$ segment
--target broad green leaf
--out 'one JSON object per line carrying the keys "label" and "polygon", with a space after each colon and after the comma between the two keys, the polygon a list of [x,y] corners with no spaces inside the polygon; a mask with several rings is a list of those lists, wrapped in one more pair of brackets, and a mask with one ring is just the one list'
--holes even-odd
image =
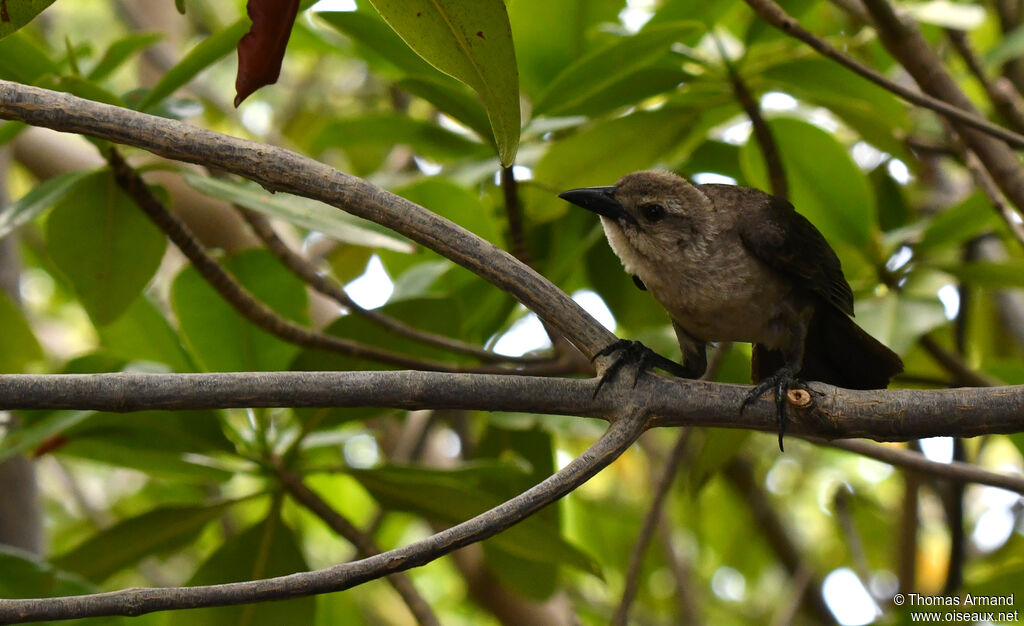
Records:
{"label": "broad green leaf", "polygon": [[[634,76],[667,52],[672,44],[690,33],[703,30],[703,26],[696,22],[678,22],[647,29],[614,43],[581,58],[558,75],[538,98],[534,111],[535,115],[573,114],[586,105],[590,99],[598,97],[624,79]],[[636,92],[630,84],[629,91],[639,96],[648,95]]]}
{"label": "broad green leaf", "polygon": [[161,39],[163,35],[159,33],[140,33],[129,35],[114,42],[105,52],[103,56],[88,74],[87,79],[94,81],[102,81],[117,69],[129,58],[135,53],[143,50]]}
{"label": "broad green leaf", "polygon": [[116,106],[124,106],[123,100],[118,96],[100,86],[96,83],[76,75],[67,75],[60,77],[51,84],[47,81],[42,81],[44,86],[54,90],[66,92],[84,99]]}
{"label": "broad green leaf", "polygon": [[429,102],[439,110],[477,133],[481,139],[493,144],[493,137],[486,112],[472,92],[456,81],[441,81],[428,78],[409,77],[396,81],[398,86]]}
{"label": "broad green leaf", "polygon": [[118,571],[134,564],[144,557],[171,552],[193,541],[205,525],[221,516],[235,501],[227,501],[211,505],[181,506],[156,508],[135,517],[123,520],[112,526],[96,533],[69,551],[53,559],[53,564],[62,569],[77,573],[86,579],[97,583],[102,582]]}
{"label": "broad green leaf", "polygon": [[[712,27],[716,23],[739,3],[738,0],[717,0],[713,2],[708,2],[704,0],[665,0],[644,28],[654,28],[660,25],[681,20],[695,20]],[[690,39],[683,42],[688,45],[696,45],[701,33],[692,33]]]}
{"label": "broad green leaf", "polygon": [[963,264],[949,264],[937,266],[937,268],[954,276],[962,282],[974,286],[996,289],[1024,287],[1024,259],[1009,259],[997,262],[978,262]]}
{"label": "broad green leaf", "polygon": [[768,89],[783,91],[806,102],[826,107],[858,132],[865,141],[898,158],[911,162],[903,141],[902,131],[910,126],[908,110],[904,103],[889,92],[827,59],[815,58],[805,58],[785,62],[768,68],[759,73],[759,77],[766,79]]}
{"label": "broad green leaf", "polygon": [[0,39],[4,38],[27,24],[51,4],[55,0],[4,0],[3,5],[3,19],[0,19]]}
{"label": "broad green leaf", "polygon": [[98,592],[96,588],[78,576],[69,572],[59,570],[49,563],[32,556],[25,552],[5,546],[0,546],[0,598],[36,598],[80,595]]}
{"label": "broad green leaf", "polygon": [[50,412],[29,424],[23,425],[9,433],[0,442],[0,462],[13,456],[39,447],[50,438],[58,435],[67,429],[86,420],[93,415],[94,411],[73,411],[68,410]]}
{"label": "broad green leaf", "polygon": [[12,121],[2,121],[0,124],[0,148],[12,140],[19,134],[29,126],[25,123]]}
{"label": "broad green leaf", "polygon": [[376,12],[359,10],[339,12],[319,12],[315,14],[336,29],[360,44],[365,49],[372,51],[397,71],[398,76],[409,76],[432,79],[444,83],[459,84],[447,75],[439,71],[413,51],[409,47],[380,17]]}
{"label": "broad green leaf", "polygon": [[184,177],[189,185],[207,195],[241,205],[270,217],[276,217],[305,228],[321,232],[335,240],[365,247],[387,249],[405,253],[412,252],[414,245],[397,237],[368,221],[353,216],[321,202],[284,193],[270,194],[254,183],[207,177],[185,172]]}
{"label": "broad green leaf", "polygon": [[1010,60],[1017,58],[1024,54],[1024,25],[1020,25],[1000,38],[997,43],[986,55],[985,60],[987,65],[993,68],[998,67]]}
{"label": "broad green leaf", "polygon": [[141,111],[150,111],[178,89],[186,84],[199,73],[234,50],[239,39],[248,31],[250,24],[248,19],[243,18],[207,38],[197,45],[176,65],[164,74],[161,79],[138,105],[137,109]]}
{"label": "broad green leaf", "polygon": [[176,453],[231,451],[235,448],[223,433],[218,412],[213,410],[169,411],[154,411],[127,413],[96,412],[87,420],[71,425],[64,433],[71,439],[101,439],[120,446],[145,451],[160,451]]}
{"label": "broad green leaf", "polygon": [[156,449],[146,449],[123,445],[100,438],[73,438],[58,449],[61,455],[87,459],[110,466],[130,468],[141,472],[151,477],[170,481],[208,485],[212,483],[223,483],[235,476],[234,472],[205,463],[191,461],[181,453]]}
{"label": "broad green leaf", "polygon": [[977,191],[954,206],[950,207],[927,221],[919,242],[914,247],[917,253],[927,252],[954,247],[974,237],[981,231],[998,223],[999,218],[984,194]]}
{"label": "broad green leaf", "polygon": [[33,40],[21,33],[16,33],[10,36],[0,39],[0,79],[4,79],[25,84],[35,84],[44,74],[57,75],[60,70],[56,63],[52,61],[47,50],[40,47]]}
{"label": "broad green leaf", "polygon": [[311,145],[313,151],[318,152],[330,147],[349,149],[365,146],[379,146],[389,150],[396,145],[408,145],[419,155],[435,161],[445,161],[475,157],[482,158],[490,155],[491,150],[487,145],[481,144],[430,122],[418,120],[404,115],[384,114],[372,114],[334,120],[326,124],[318,133]]}
{"label": "broad green leaf", "polygon": [[[179,323],[181,334],[198,364],[207,371],[263,371],[284,369],[300,348],[265,332],[239,314],[190,266],[176,276],[171,291],[172,306]],[[307,321],[305,286],[265,250],[248,250],[228,259],[224,264],[227,270],[259,300],[284,317],[302,324]]]}
{"label": "broad green leaf", "polygon": [[60,175],[41,183],[29,192],[0,211],[0,238],[2,238],[43,211],[60,201],[85,178],[95,173],[90,171],[77,171]]}
{"label": "broad green leaf", "polygon": [[[385,508],[416,513],[429,519],[452,524],[464,521],[501,503],[504,499],[483,486],[495,481],[506,480],[516,472],[515,467],[505,464],[486,464],[448,471],[427,469],[420,467],[388,467],[370,470],[350,470],[351,475],[363,485]],[[592,573],[596,572],[593,560],[578,548],[567,542],[557,530],[537,519],[529,518],[488,540],[507,553],[535,561],[542,561],[552,565],[568,565]]]}
{"label": "broad green leaf", "polygon": [[547,0],[515,0],[506,4],[516,47],[516,54],[523,91],[535,99],[558,74],[593,47],[595,41],[601,41],[609,35],[601,28],[603,24],[618,25],[618,14],[625,6],[624,0],[561,0],[554,2]]}
{"label": "broad green leaf", "polygon": [[[266,519],[224,542],[199,568],[187,584],[192,586],[249,581],[306,571],[308,567],[300,549],[298,540],[293,531],[283,522],[276,507]],[[227,624],[242,626],[276,626],[286,624],[314,624],[317,604],[315,597],[309,596],[286,601],[197,609],[188,612],[188,624],[195,626],[221,626]]]}
{"label": "broad green leaf", "polygon": [[664,107],[658,110],[639,112],[620,118],[599,122],[551,145],[534,169],[534,176],[539,185],[524,188],[525,210],[532,220],[539,221],[553,220],[563,215],[568,209],[569,204],[557,197],[557,191],[585,186],[612,185],[622,176],[632,171],[651,168],[670,161],[684,146],[699,121],[693,110]]}
{"label": "broad green leaf", "polygon": [[123,313],[151,279],[160,263],[166,244],[165,236],[120,189],[109,171],[103,171],[84,178],[58,202],[49,216],[47,224],[47,251],[61,272],[68,277],[90,317],[99,326],[110,323]]}
{"label": "broad green leaf", "polygon": [[882,296],[857,301],[855,307],[857,315],[856,320],[859,326],[897,353],[905,353],[917,339],[929,331],[946,323],[944,309],[938,298],[913,298],[890,293]]}
{"label": "broad green leaf", "polygon": [[177,331],[173,329],[154,303],[146,295],[133,301],[123,315],[113,322],[98,329],[103,348],[108,353],[128,361],[149,361],[166,364],[170,371],[187,372],[194,370],[185,351]]}
{"label": "broad green leaf", "polygon": [[[860,170],[842,144],[831,134],[806,122],[788,118],[778,118],[768,122],[779,149],[789,184],[790,200],[798,212],[808,218],[830,243],[841,242],[862,251],[868,248],[875,225],[874,198],[864,172]],[[740,150],[741,166],[752,186],[764,189],[769,188],[762,152],[752,136]]]}
{"label": "broad green leaf", "polygon": [[472,87],[479,95],[489,116],[501,163],[507,167],[514,162],[520,135],[520,119],[518,73],[508,16],[502,0],[479,0],[469,3],[452,0],[370,0],[384,19],[409,46],[434,67]]}
{"label": "broad green leaf", "polygon": [[5,291],[0,290],[0,329],[2,329],[3,339],[0,343],[0,373],[23,373],[30,364],[43,358],[43,352],[32,330],[24,316]]}
{"label": "broad green leaf", "polygon": [[478,195],[450,181],[435,176],[396,190],[397,194],[430,210],[497,245],[502,245],[502,225],[494,213],[486,209]]}
{"label": "broad green leaf", "polygon": [[737,429],[703,429],[701,433],[701,441],[686,472],[687,482],[691,495],[698,494],[711,478],[736,457],[742,447],[750,437],[753,431]]}

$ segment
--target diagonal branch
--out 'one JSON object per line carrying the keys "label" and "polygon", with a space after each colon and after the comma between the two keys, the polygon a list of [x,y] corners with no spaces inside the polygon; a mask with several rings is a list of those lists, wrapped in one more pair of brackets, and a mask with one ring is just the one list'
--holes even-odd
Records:
{"label": "diagonal branch", "polygon": [[849,57],[803,28],[798,21],[788,14],[776,3],[771,0],[746,0],[747,4],[764,20],[785,33],[802,41],[827,58],[835,61],[859,75],[899,96],[909,102],[939,113],[951,119],[999,138],[1018,148],[1024,148],[1024,136],[990,122],[970,109],[954,105],[917,90],[903,86],[887,79],[870,68]]}
{"label": "diagonal branch", "polygon": [[396,334],[451,351],[472,356],[484,362],[539,363],[552,361],[547,357],[511,357],[499,354],[459,340],[412,327],[399,320],[376,311],[363,308],[350,298],[342,287],[319,273],[311,263],[290,248],[277,234],[266,216],[236,204],[235,207],[267,248],[284,266],[318,292],[329,297],[349,311],[367,319]]}
{"label": "diagonal branch", "polygon": [[86,100],[67,94],[0,80],[0,119],[12,119],[65,132],[79,133],[145,149],[170,159],[211,166],[248,178],[269,189],[316,199],[390,228],[437,252],[483,277],[519,300],[569,340],[589,358],[616,340],[615,336],[546,279],[494,245],[422,207],[360,179],[288,150],[224,135],[176,121]]}
{"label": "diagonal branch", "polygon": [[603,469],[629,448],[645,427],[647,417],[645,411],[634,411],[614,421],[601,437],[582,454],[552,476],[525,492],[469,520],[402,548],[325,569],[254,581],[205,586],[162,589],[156,588],[137,588],[105,593],[59,598],[0,600],[0,623],[17,623],[31,621],[117,615],[140,615],[156,611],[241,604],[308,596],[348,589],[377,578],[423,565],[457,549],[486,539],[514,525],[577,488]]}
{"label": "diagonal branch", "polygon": [[258,299],[211,257],[204,247],[181,220],[168,211],[140,177],[122,158],[116,148],[110,148],[107,157],[118,185],[168,237],[191,262],[199,273],[238,313],[263,330],[285,341],[309,348],[331,351],[395,366],[436,371],[478,371],[501,372],[508,369],[494,366],[458,366],[438,361],[421,360],[346,339],[308,329],[278,314]]}

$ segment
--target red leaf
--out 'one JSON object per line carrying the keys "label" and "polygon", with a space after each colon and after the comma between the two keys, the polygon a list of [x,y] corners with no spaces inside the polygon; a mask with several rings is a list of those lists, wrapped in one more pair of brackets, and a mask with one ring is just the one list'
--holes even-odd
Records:
{"label": "red leaf", "polygon": [[256,90],[262,86],[275,83],[279,75],[282,61],[287,44],[298,9],[300,0],[247,0],[247,12],[252,22],[252,26],[249,32],[241,38],[238,44],[238,70],[236,78],[236,95],[233,106],[237,106]]}

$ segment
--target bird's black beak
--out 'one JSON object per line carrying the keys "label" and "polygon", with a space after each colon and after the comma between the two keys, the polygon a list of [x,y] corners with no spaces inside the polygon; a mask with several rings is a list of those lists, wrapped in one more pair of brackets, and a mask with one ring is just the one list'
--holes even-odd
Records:
{"label": "bird's black beak", "polygon": [[616,220],[623,218],[627,215],[625,209],[614,197],[615,187],[593,187],[574,189],[560,193],[559,197],[569,202],[603,216]]}

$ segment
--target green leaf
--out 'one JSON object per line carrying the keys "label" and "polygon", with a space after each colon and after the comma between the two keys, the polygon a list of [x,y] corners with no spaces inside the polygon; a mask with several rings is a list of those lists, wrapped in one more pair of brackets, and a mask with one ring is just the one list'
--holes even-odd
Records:
{"label": "green leaf", "polygon": [[0,290],[0,328],[3,334],[3,340],[0,344],[0,373],[23,373],[30,364],[43,359],[43,352],[32,330],[24,316],[5,291]]}
{"label": "green leaf", "polygon": [[693,110],[664,107],[658,110],[638,112],[620,118],[599,122],[575,134],[552,144],[533,170],[538,185],[526,187],[524,195],[526,213],[535,221],[547,221],[561,217],[568,209],[569,204],[557,197],[557,191],[585,186],[612,185],[622,176],[632,171],[647,169],[670,161],[676,153],[685,148],[687,140],[697,126],[698,118]]}
{"label": "green leaf", "polygon": [[150,280],[160,263],[166,244],[164,235],[119,188],[110,172],[102,171],[80,180],[70,195],[66,192],[50,214],[47,224],[47,251],[61,272],[68,277],[90,317],[99,327],[112,322],[125,311]]}
{"label": "green leaf", "polygon": [[602,41],[610,36],[601,27],[603,23],[618,26],[618,14],[624,7],[624,0],[515,0],[506,4],[516,47],[516,54],[522,88],[534,100],[558,74],[593,47],[595,41]]}
{"label": "green leaf", "polygon": [[138,34],[131,34],[112,43],[99,61],[88,74],[87,78],[92,81],[101,81],[105,79],[134,54],[148,47],[163,37],[162,33],[140,33]]}
{"label": "green leaf", "polygon": [[1010,60],[1020,57],[1024,52],[1024,25],[1020,25],[1015,28],[998,39],[998,43],[986,54],[985,59],[986,65],[992,68],[998,67]]}
{"label": "green leaf", "polygon": [[197,45],[176,65],[167,72],[138,105],[137,110],[148,112],[152,110],[167,97],[186,84],[199,73],[234,50],[239,40],[248,30],[250,26],[249,20],[243,18],[205,39]]}
{"label": "green leaf", "polygon": [[691,495],[697,495],[710,479],[735,458],[752,433],[752,431],[739,429],[703,429],[701,445],[697,449],[687,473],[687,482]]}
{"label": "green leaf", "polygon": [[415,53],[409,47],[380,17],[376,12],[359,10],[340,12],[319,12],[315,14],[330,25],[377,55],[397,71],[398,75],[433,79],[443,83],[459,84],[447,75],[440,72]]}
{"label": "green leaf", "polygon": [[283,193],[270,194],[254,183],[202,176],[192,173],[184,173],[184,178],[190,186],[210,196],[241,205],[270,217],[279,218],[305,228],[321,232],[335,240],[365,247],[386,249],[404,253],[413,252],[414,245],[393,235],[381,227],[321,202]]}
{"label": "green leaf", "polygon": [[[176,277],[171,290],[172,307],[179,322],[181,333],[198,364],[207,371],[263,371],[284,369],[300,348],[265,332],[240,316],[190,265]],[[249,250],[227,259],[224,264],[228,271],[259,300],[286,318],[302,323],[307,321],[307,299],[304,285],[265,250]]]}
{"label": "green leaf", "polygon": [[910,127],[908,108],[891,93],[827,59],[806,58],[785,62],[766,69],[758,75],[767,80],[767,89],[776,89],[790,94],[805,102],[824,106],[852,127],[865,141],[898,158],[911,162],[903,141],[902,130]]}
{"label": "green leaf", "polygon": [[[479,463],[456,470],[433,470],[420,467],[388,467],[370,470],[349,470],[350,474],[364,486],[385,508],[415,513],[430,519],[451,524],[460,523],[505,501],[485,486],[493,486],[494,481],[509,480],[522,470],[504,463]],[[550,565],[569,565],[590,573],[596,573],[596,566],[592,558],[568,542],[551,526],[531,517],[488,540],[507,553],[531,560],[544,562]]]}
{"label": "green leaf", "polygon": [[644,30],[583,57],[568,67],[554,79],[539,97],[534,109],[534,115],[561,115],[578,113],[580,108],[587,105],[589,100],[604,96],[626,78],[629,85],[627,92],[634,94],[634,101],[649,94],[637,91],[633,83],[635,75],[669,51],[671,44],[691,33],[703,30],[703,26],[695,21],[672,23]]}
{"label": "green leaf", "polygon": [[130,468],[144,473],[151,477],[182,483],[194,483],[204,485],[215,483],[225,483],[235,476],[234,472],[205,463],[189,460],[182,453],[157,449],[138,448],[130,445],[124,445],[101,438],[74,438],[59,448],[60,455],[88,459],[110,466]]}
{"label": "green leaf", "polygon": [[380,146],[389,150],[399,144],[409,145],[419,155],[435,161],[449,161],[457,159],[488,156],[492,151],[488,147],[430,122],[418,120],[404,115],[388,114],[371,114],[331,121],[320,130],[311,144],[311,150],[318,152],[331,147],[350,149],[365,146]]}
{"label": "green leaf", "polygon": [[509,166],[514,162],[519,142],[520,124],[518,73],[508,16],[502,0],[479,0],[468,3],[455,0],[370,0],[374,6],[393,29],[410,47],[434,67],[472,87],[480,97],[488,114],[502,165]]}
{"label": "green leaf", "polygon": [[999,218],[985,195],[980,191],[976,191],[957,204],[936,215],[927,222],[919,242],[914,247],[917,254],[956,246],[974,237],[983,230],[991,227],[999,222]]}
{"label": "green leaf", "polygon": [[398,86],[429,102],[439,110],[477,133],[481,139],[493,144],[493,139],[487,114],[476,97],[460,83],[453,81],[440,81],[427,78],[409,77],[396,81]]}
{"label": "green leaf", "polygon": [[464,187],[442,178],[433,177],[421,180],[413,184],[396,190],[397,194],[428,209],[491,242],[499,246],[503,243],[502,226],[494,214],[486,209],[478,194],[472,193]]}
{"label": "green leaf", "polygon": [[21,33],[16,33],[0,40],[0,79],[4,79],[25,84],[34,84],[44,75],[57,75],[60,71],[57,65],[50,57],[48,51],[38,46],[33,40]]}
{"label": "green leaf", "polygon": [[940,270],[953,275],[960,281],[973,286],[997,289],[1024,287],[1024,259],[1009,259],[998,262],[977,262],[965,264],[946,264],[935,266]]}
{"label": "green leaf", "polygon": [[157,307],[146,295],[133,301],[126,311],[115,321],[98,329],[102,345],[106,352],[128,361],[149,361],[166,364],[170,371],[181,372],[195,371],[191,363],[176,330],[172,328]]}
{"label": "green leaf", "polygon": [[90,171],[76,171],[60,175],[45,181],[38,185],[29,192],[0,211],[0,238],[4,237],[23,224],[28,222],[40,213],[61,200],[82,180],[95,173]]}
{"label": "green leaf", "polygon": [[0,39],[4,38],[27,24],[51,4],[55,0],[6,0],[3,4],[3,18],[0,22]]}
{"label": "green leaf", "polygon": [[857,314],[856,320],[859,326],[897,353],[906,353],[917,339],[929,331],[946,323],[944,309],[938,298],[915,298],[889,293],[882,296],[857,301],[855,306]]}
{"label": "green leaf", "polygon": [[0,546],[0,598],[36,598],[69,596],[93,593],[98,591],[95,587],[74,574],[56,569],[53,565],[33,557],[27,553],[7,546]]}
{"label": "green leaf", "polygon": [[90,581],[99,583],[124,568],[132,565],[147,556],[170,552],[194,541],[205,525],[221,516],[236,501],[229,501],[211,505],[181,506],[156,508],[135,517],[123,520],[112,526],[96,533],[69,551],[52,560],[55,566],[78,574]]}
{"label": "green leaf", "polygon": [[[298,539],[293,532],[281,519],[276,507],[266,519],[224,542],[199,568],[186,585],[193,586],[249,581],[306,571],[308,567],[299,546]],[[221,626],[227,624],[246,626],[275,626],[283,624],[315,624],[317,603],[314,596],[276,602],[197,609],[188,612],[188,624],[195,626]]]}
{"label": "green leaf", "polygon": [[[861,251],[865,250],[871,241],[875,219],[874,197],[865,174],[858,168],[845,148],[833,135],[806,122],[788,118],[778,118],[768,122],[779,149],[790,187],[790,200],[799,213],[808,218],[830,243],[842,242]],[[769,188],[762,152],[752,136],[740,151],[741,165],[746,176],[753,186],[763,189]]]}

